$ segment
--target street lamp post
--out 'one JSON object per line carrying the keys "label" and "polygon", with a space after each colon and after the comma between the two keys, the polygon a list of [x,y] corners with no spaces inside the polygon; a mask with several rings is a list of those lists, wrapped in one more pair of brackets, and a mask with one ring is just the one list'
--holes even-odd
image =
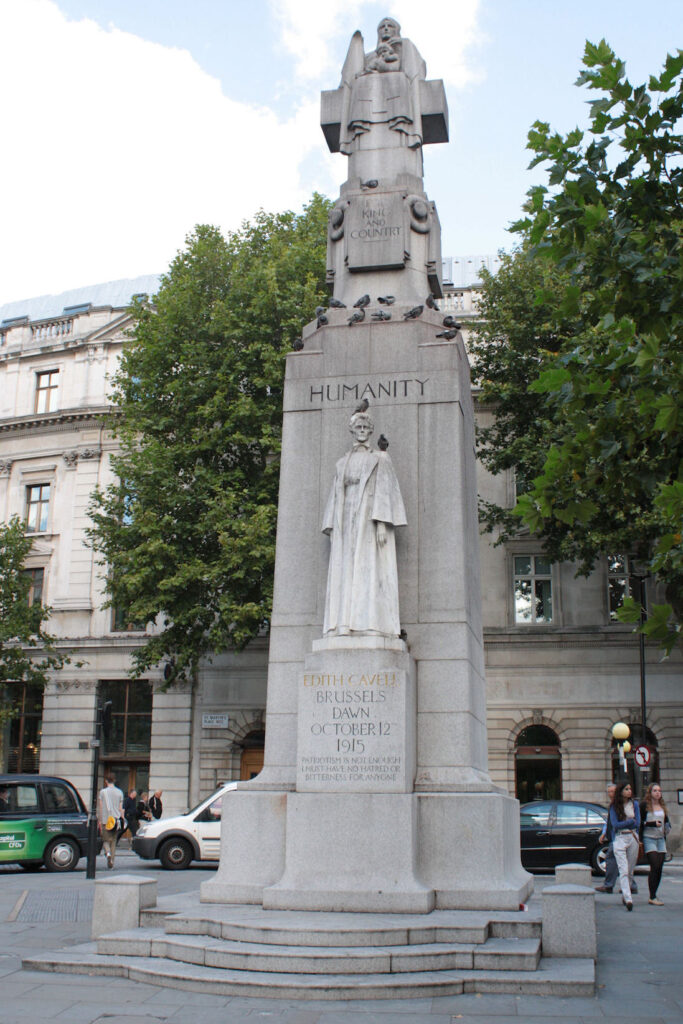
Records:
{"label": "street lamp post", "polygon": [[629,726],[623,722],[618,722],[612,728],[612,736],[616,741],[619,754],[619,759],[625,776],[627,773],[627,769],[626,754],[631,750],[631,745],[628,741],[630,730]]}
{"label": "street lamp post", "polygon": [[[647,735],[646,718],[647,714],[646,697],[646,673],[645,650],[645,634],[641,631],[647,616],[646,576],[638,576],[639,601],[641,606],[641,630],[639,637],[640,675],[641,715],[641,741],[643,746],[647,745]],[[647,770],[643,770],[643,785],[647,785]]]}
{"label": "street lamp post", "polygon": [[91,742],[91,746],[93,750],[91,795],[91,806],[88,824],[87,860],[86,879],[94,879],[96,874],[97,818],[98,780],[99,775],[100,753],[102,734],[107,737],[109,732],[112,702],[107,700],[103,705],[98,704],[96,709],[95,730],[95,735]]}

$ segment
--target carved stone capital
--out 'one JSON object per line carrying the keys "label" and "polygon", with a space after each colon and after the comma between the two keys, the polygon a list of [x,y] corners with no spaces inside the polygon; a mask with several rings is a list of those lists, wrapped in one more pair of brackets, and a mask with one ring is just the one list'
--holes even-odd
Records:
{"label": "carved stone capital", "polygon": [[63,453],[63,458],[68,468],[73,469],[75,468],[79,460],[87,460],[99,458],[101,454],[100,450],[96,448],[84,448],[77,450],[73,450]]}
{"label": "carved stone capital", "polygon": [[0,476],[5,475],[9,475],[10,471],[14,461],[10,459],[0,460]]}

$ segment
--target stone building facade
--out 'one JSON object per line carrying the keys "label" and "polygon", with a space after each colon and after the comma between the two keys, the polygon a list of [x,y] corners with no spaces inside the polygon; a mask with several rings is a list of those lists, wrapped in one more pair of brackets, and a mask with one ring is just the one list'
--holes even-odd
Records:
{"label": "stone building facade", "polygon": [[[126,307],[133,294],[155,292],[159,278],[149,276],[0,307],[0,520],[20,514],[35,542],[25,568],[32,576],[35,597],[53,608],[49,628],[72,654],[72,663],[40,695],[18,686],[11,692],[18,711],[1,736],[0,771],[39,770],[71,778],[87,800],[90,784],[93,728],[97,699],[112,699],[115,725],[103,752],[103,764],[114,770],[121,788],[163,789],[165,812],[182,811],[224,780],[252,777],[262,764],[268,639],[260,638],[243,653],[217,658],[201,670],[194,693],[186,684],[166,687],[160,671],[134,682],[128,676],[131,654],[145,635],[103,605],[101,569],[87,543],[88,505],[93,488],[111,481],[110,457],[114,443],[104,424],[108,384],[126,340],[129,323]],[[612,611],[629,585],[632,569],[623,553],[610,553],[587,579],[576,577],[573,565],[549,565],[534,537],[522,534],[512,544],[495,546],[487,535],[481,537],[482,585],[487,681],[489,764],[494,781],[523,800],[557,797],[603,801],[604,785],[616,769],[610,727],[619,720],[630,724],[636,741],[641,737],[641,672],[638,638],[613,619]],[[674,823],[673,841],[680,842],[681,816],[676,796],[683,783],[683,662],[679,652],[663,662],[658,648],[645,647],[648,740]],[[477,314],[478,274],[482,262],[495,272],[495,256],[444,260],[445,310],[462,322],[465,338]],[[514,501],[514,479],[490,476],[480,467],[479,488],[482,496],[500,503]],[[478,407],[482,422],[494,411]]]}

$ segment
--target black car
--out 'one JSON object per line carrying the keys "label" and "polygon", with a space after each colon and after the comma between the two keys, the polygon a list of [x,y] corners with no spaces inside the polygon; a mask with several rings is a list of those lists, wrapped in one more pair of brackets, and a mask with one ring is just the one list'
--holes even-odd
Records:
{"label": "black car", "polygon": [[529,870],[551,870],[557,865],[567,863],[587,863],[597,874],[604,874],[605,847],[599,841],[607,815],[607,809],[600,805],[586,802],[559,801],[536,801],[523,805],[520,809],[521,843],[521,858],[523,867]]}
{"label": "black car", "polygon": [[66,780],[53,776],[8,774],[0,776],[0,865],[17,863],[27,870],[39,869],[43,864],[48,871],[61,872],[73,870],[87,850],[88,824],[88,812],[76,788]]}

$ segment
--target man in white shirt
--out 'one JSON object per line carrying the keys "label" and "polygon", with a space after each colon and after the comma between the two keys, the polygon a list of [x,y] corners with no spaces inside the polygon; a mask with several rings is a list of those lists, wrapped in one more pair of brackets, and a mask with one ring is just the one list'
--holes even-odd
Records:
{"label": "man in white shirt", "polygon": [[[100,791],[98,799],[98,815],[103,843],[103,848],[107,861],[107,865],[109,869],[113,868],[116,849],[116,840],[119,824],[123,818],[123,793],[115,784],[115,779],[113,775],[105,775],[105,787]],[[112,818],[116,820],[113,828],[107,828],[107,823]]]}

